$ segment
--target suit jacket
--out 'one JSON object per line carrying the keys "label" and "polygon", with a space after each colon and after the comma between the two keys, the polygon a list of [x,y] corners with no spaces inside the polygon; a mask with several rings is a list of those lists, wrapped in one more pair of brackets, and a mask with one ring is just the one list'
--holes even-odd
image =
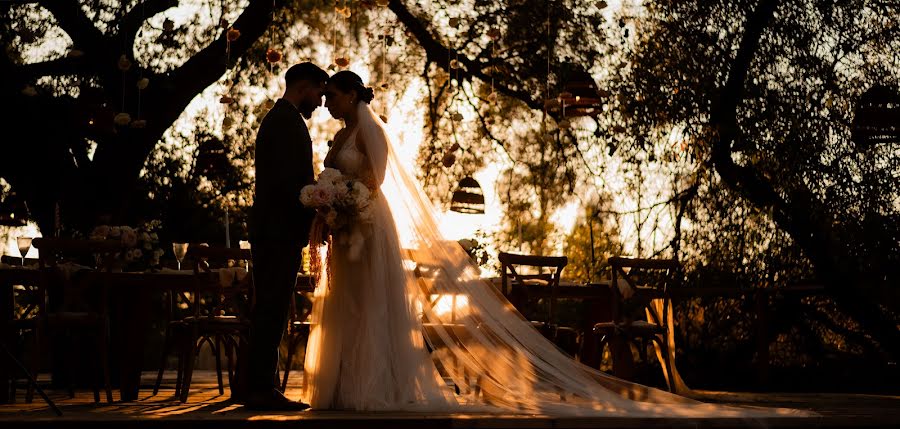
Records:
{"label": "suit jacket", "polygon": [[307,244],[310,227],[315,214],[314,210],[304,207],[299,198],[302,187],[314,183],[312,144],[307,127],[299,111],[289,102],[280,98],[264,118],[257,133],[255,155],[256,178],[254,200],[250,222],[250,240],[258,243]]}

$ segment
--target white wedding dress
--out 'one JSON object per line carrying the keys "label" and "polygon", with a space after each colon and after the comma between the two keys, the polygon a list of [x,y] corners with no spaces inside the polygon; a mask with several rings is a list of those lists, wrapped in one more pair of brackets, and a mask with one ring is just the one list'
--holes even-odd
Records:
{"label": "white wedding dress", "polygon": [[337,232],[322,255],[322,274],[316,291],[306,356],[302,398],[314,408],[376,411],[481,412],[490,411],[561,416],[717,417],[808,416],[795,410],[773,409],[756,410],[707,404],[616,378],[572,360],[532,327],[490,283],[483,281],[459,244],[442,239],[432,206],[412,176],[399,164],[380,120],[365,103],[359,103],[357,127],[327,159],[344,174],[380,184],[372,223],[353,226],[365,239],[361,252],[351,251],[345,236],[355,231]]}

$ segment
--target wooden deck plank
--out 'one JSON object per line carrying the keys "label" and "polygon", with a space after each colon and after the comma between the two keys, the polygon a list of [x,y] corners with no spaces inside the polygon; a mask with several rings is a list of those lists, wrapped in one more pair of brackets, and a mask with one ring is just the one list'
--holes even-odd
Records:
{"label": "wooden deck plank", "polygon": [[[32,404],[24,404],[24,390],[17,391],[17,403],[0,406],[0,424],[3,428],[24,427],[34,428],[103,427],[131,427],[177,429],[227,428],[238,423],[243,427],[261,428],[287,427],[299,429],[327,428],[392,429],[419,428],[437,429],[484,428],[667,428],[671,427],[712,428],[839,428],[900,427],[900,396],[814,393],[744,393],[696,391],[699,400],[745,406],[797,408],[816,411],[823,416],[815,419],[777,418],[754,420],[711,418],[677,419],[655,418],[557,418],[542,416],[479,414],[437,414],[388,412],[366,413],[337,411],[269,412],[263,413],[244,410],[242,406],[231,401],[228,394],[218,395],[213,372],[198,372],[187,404],[182,404],[175,398],[171,380],[165,380],[159,395],[153,396],[151,388],[142,389],[137,401],[95,405],[91,391],[79,391],[74,399],[59,391],[48,392],[65,414],[57,418],[37,397]],[[287,397],[298,398],[301,386],[295,381],[288,386]],[[155,374],[145,373],[143,383],[149,386]]]}

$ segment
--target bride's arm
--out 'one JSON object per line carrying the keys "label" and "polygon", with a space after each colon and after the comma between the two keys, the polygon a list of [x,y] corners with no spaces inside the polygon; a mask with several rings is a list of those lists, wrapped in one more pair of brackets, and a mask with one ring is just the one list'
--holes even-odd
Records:
{"label": "bride's arm", "polygon": [[385,165],[383,164],[380,165],[380,174],[376,174],[375,170],[379,168],[379,163],[373,161],[373,159],[370,155],[371,149],[367,141],[361,136],[357,136],[356,142],[357,148],[364,158],[365,165],[367,166],[360,175],[360,179],[370,190],[374,191],[379,188],[383,181]]}

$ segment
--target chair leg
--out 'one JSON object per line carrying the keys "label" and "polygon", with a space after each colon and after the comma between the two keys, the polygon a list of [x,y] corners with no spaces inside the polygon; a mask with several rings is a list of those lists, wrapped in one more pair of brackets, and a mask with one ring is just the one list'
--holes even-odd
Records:
{"label": "chair leg", "polygon": [[288,347],[286,359],[284,367],[284,372],[282,380],[281,387],[282,392],[286,391],[286,388],[288,380],[294,353],[295,345],[295,338],[293,334],[288,337]]}
{"label": "chair leg", "polygon": [[224,388],[222,372],[221,355],[221,343],[222,343],[220,335],[216,335],[214,343],[211,340],[210,345],[215,358],[216,370],[219,393],[220,395],[224,395]]}
{"label": "chair leg", "polygon": [[[30,366],[29,370],[35,379],[35,384],[29,384],[26,393],[26,403],[32,403],[34,395],[36,382],[39,375],[40,353],[40,344],[41,340],[40,335],[40,328],[35,328],[33,331],[33,340],[32,355],[30,361]],[[10,397],[15,398],[15,395]]]}
{"label": "chair leg", "polygon": [[224,351],[226,356],[228,383],[230,388],[233,387],[234,379],[234,355],[233,357],[234,348],[232,344],[233,339],[229,335],[223,338]]}
{"label": "chair leg", "polygon": [[172,347],[175,340],[173,337],[174,332],[171,328],[167,327],[165,334],[164,345],[160,360],[157,376],[153,390],[153,396],[157,395],[161,385],[164,373],[168,355],[172,351]]}
{"label": "chair leg", "polygon": [[180,401],[183,403],[187,401],[191,382],[195,356],[199,348],[196,346],[197,342],[197,337],[192,335],[190,339],[191,340],[185,350],[185,354],[184,371],[183,369],[180,397]]}
{"label": "chair leg", "polygon": [[113,402],[112,390],[111,386],[109,365],[108,364],[108,337],[107,335],[108,329],[104,326],[100,336],[100,361],[103,380],[107,400],[108,404]]}

